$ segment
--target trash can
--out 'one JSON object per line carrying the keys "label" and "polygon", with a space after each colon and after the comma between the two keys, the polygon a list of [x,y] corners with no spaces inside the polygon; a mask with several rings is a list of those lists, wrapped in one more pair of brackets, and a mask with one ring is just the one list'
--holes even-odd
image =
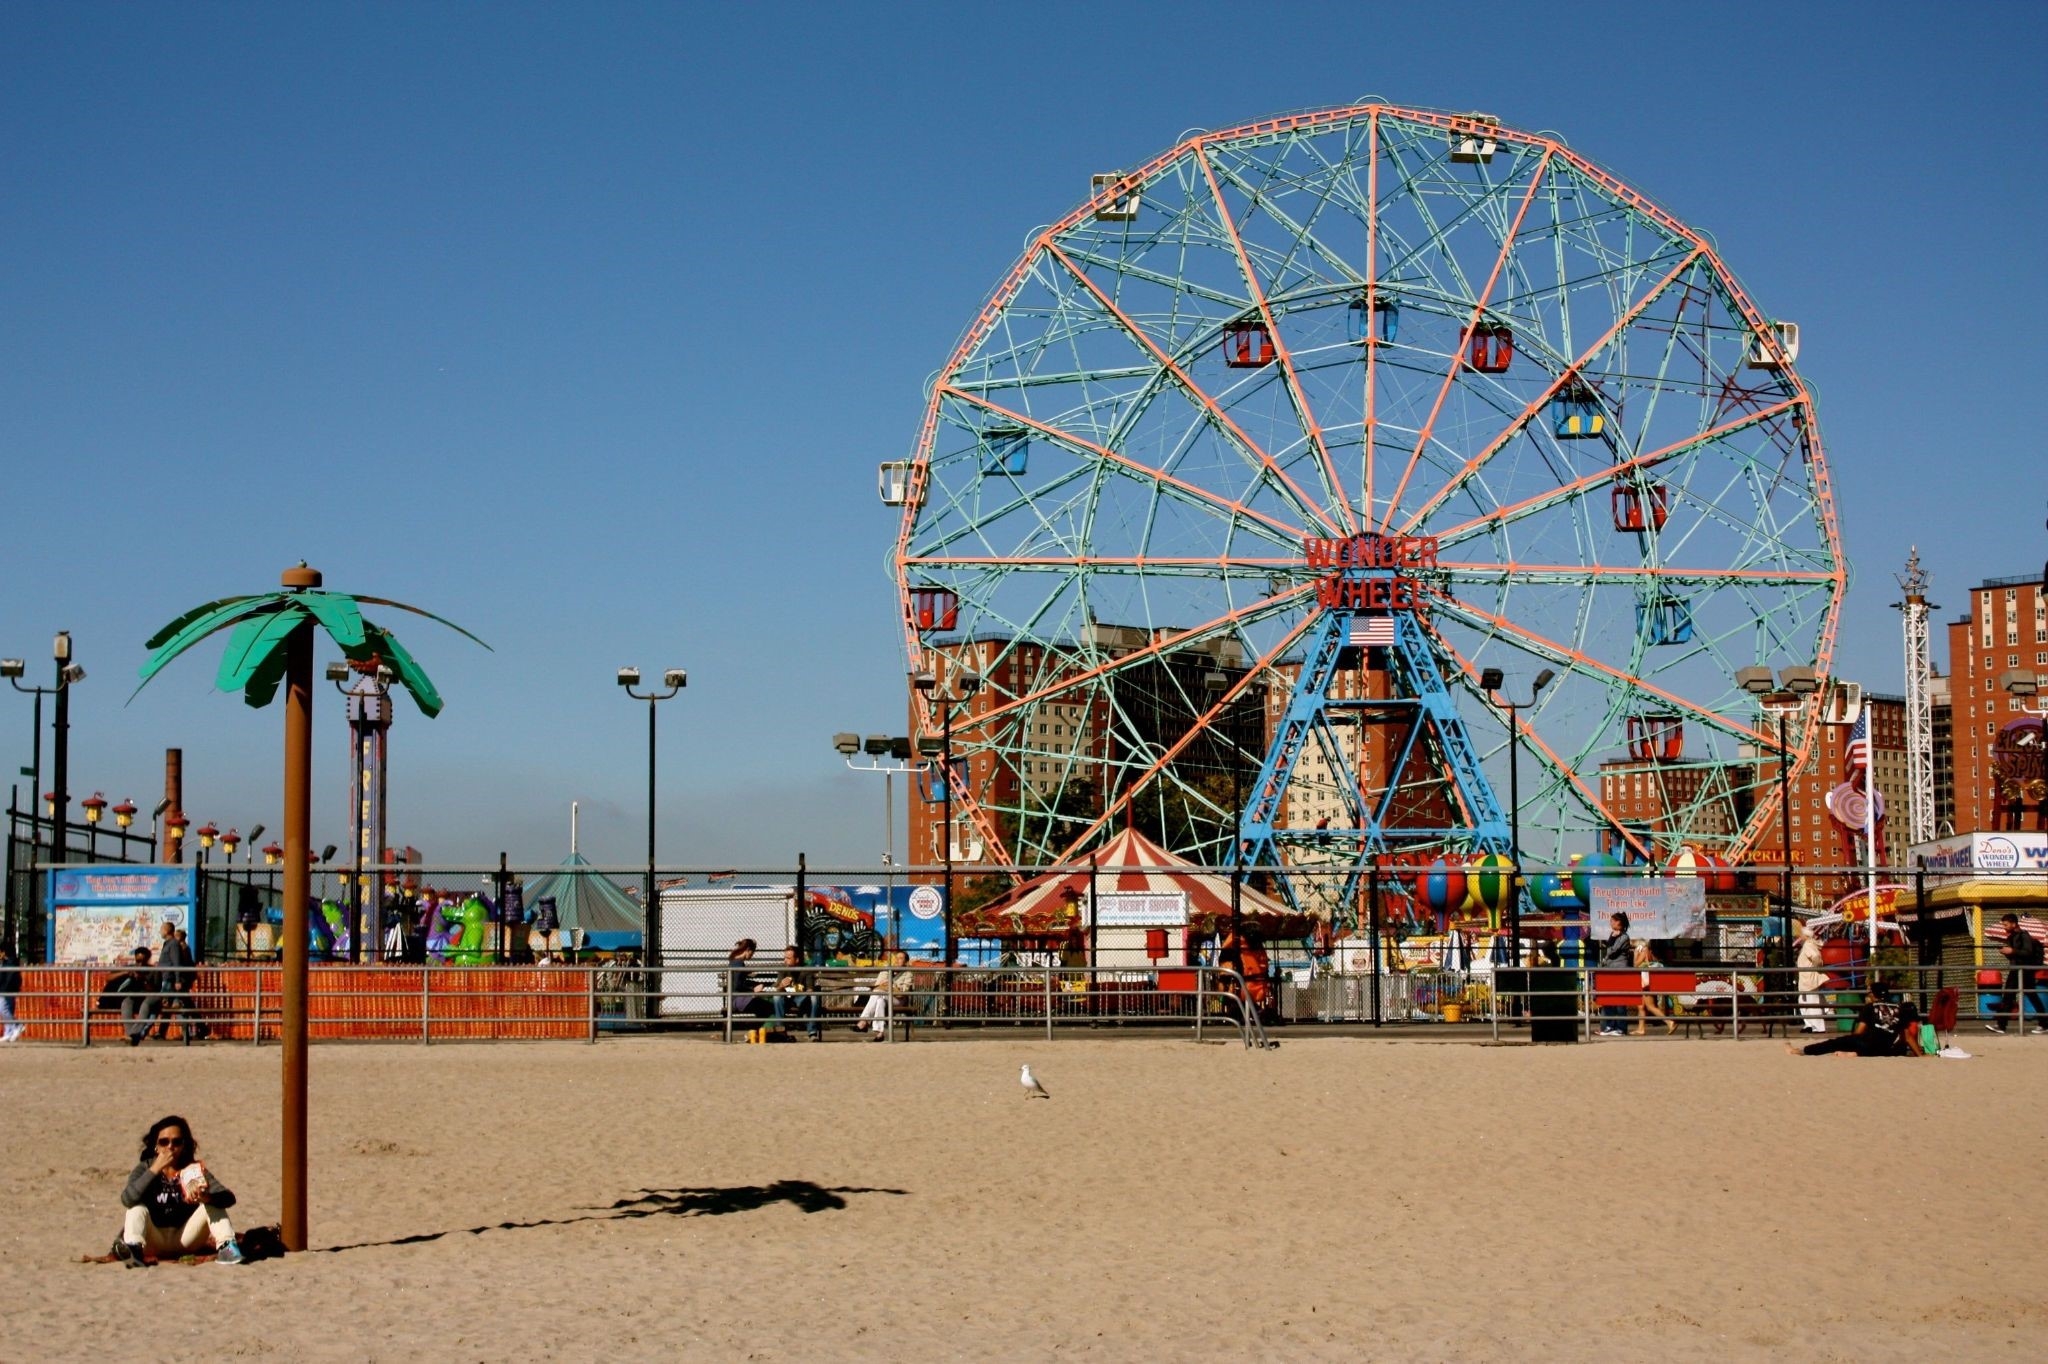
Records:
{"label": "trash can", "polygon": [[1495,971],[1503,995],[1524,996],[1530,1023],[1530,1041],[1543,1043],[1574,1043],[1579,1040],[1578,1006],[1580,997],[1578,972],[1563,968],[1500,968]]}

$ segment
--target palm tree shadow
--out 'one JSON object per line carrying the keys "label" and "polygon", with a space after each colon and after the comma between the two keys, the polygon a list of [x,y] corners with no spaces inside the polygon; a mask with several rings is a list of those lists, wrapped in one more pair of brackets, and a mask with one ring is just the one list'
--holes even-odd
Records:
{"label": "palm tree shadow", "polygon": [[829,1187],[803,1180],[780,1180],[769,1184],[697,1188],[645,1189],[604,1207],[588,1209],[581,1215],[562,1218],[504,1222],[462,1229],[452,1229],[383,1240],[317,1248],[323,1254],[370,1248],[421,1244],[457,1234],[479,1235],[487,1231],[528,1229],[659,1216],[719,1216],[755,1211],[782,1202],[810,1214],[847,1208],[847,1195],[907,1196],[908,1190],[843,1186]]}

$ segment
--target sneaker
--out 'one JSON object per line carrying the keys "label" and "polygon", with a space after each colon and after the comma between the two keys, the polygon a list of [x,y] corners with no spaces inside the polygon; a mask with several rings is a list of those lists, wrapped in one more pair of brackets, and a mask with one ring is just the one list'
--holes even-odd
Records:
{"label": "sneaker", "polygon": [[130,1268],[147,1268],[143,1245],[137,1243],[131,1243],[118,1238],[113,1244],[112,1253],[115,1259]]}
{"label": "sneaker", "polygon": [[215,1263],[223,1265],[239,1265],[247,1263],[246,1259],[237,1242],[231,1239],[219,1248],[216,1254]]}
{"label": "sneaker", "polygon": [[1985,1026],[1987,1031],[1999,1035],[2007,1035],[2007,1029],[2003,1024],[1997,1023],[1992,1023]]}
{"label": "sneaker", "polygon": [[1620,1037],[1626,1035],[1621,1029],[1607,1028],[1602,1027],[1599,1032],[1599,1036],[1606,1037]]}
{"label": "sneaker", "polygon": [[2036,1025],[2029,1030],[2030,1035],[2041,1035],[2048,1034],[2048,1025]]}

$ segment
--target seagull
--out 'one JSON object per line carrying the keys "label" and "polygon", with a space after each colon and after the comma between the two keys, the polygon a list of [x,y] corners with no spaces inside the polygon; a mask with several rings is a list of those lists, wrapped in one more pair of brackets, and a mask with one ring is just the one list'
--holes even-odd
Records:
{"label": "seagull", "polygon": [[1049,1093],[1031,1072],[1029,1065],[1025,1064],[1021,1069],[1020,1082],[1027,1094],[1027,1098],[1050,1098]]}

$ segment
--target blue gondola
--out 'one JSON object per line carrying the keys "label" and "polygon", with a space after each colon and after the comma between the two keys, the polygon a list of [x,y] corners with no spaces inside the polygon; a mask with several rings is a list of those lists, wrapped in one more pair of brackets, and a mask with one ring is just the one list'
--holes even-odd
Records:
{"label": "blue gondola", "polygon": [[1605,429],[1605,415],[1595,394],[1587,388],[1574,386],[1560,391],[1551,401],[1555,433],[1561,439],[1582,439],[1603,436]]}
{"label": "blue gondola", "polygon": [[[1385,343],[1394,342],[1398,336],[1400,309],[1398,300],[1382,295],[1376,295],[1369,304],[1363,297],[1351,303],[1347,311],[1347,333],[1352,342],[1364,342],[1376,332],[1378,341]],[[1376,326],[1369,324],[1369,316],[1376,321]]]}
{"label": "blue gondola", "polygon": [[1019,427],[1002,427],[991,429],[983,434],[983,474],[1022,475],[1026,471],[1029,434],[1026,429]]}
{"label": "blue gondola", "polygon": [[1654,646],[1690,643],[1693,637],[1693,626],[1688,605],[1680,599],[1667,597],[1640,604],[1635,608],[1638,635],[1648,644]]}

